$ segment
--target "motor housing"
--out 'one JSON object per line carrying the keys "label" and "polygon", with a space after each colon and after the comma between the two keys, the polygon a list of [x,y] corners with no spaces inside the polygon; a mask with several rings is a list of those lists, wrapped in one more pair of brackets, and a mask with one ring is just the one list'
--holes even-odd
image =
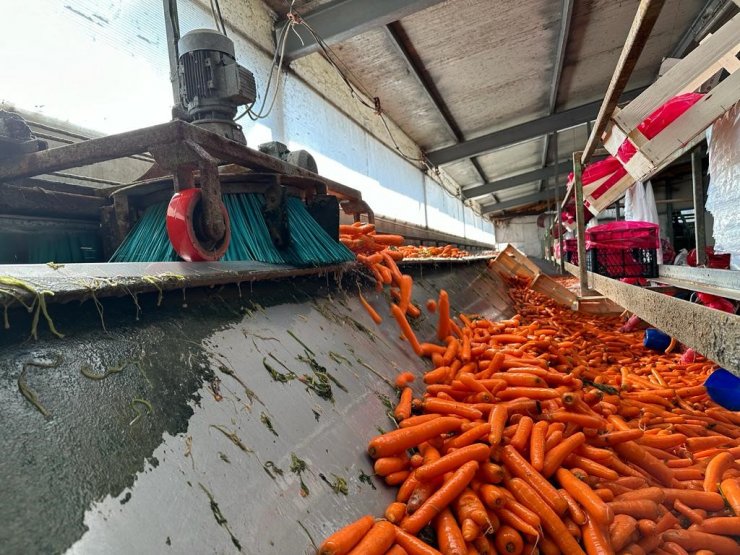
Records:
{"label": "motor housing", "polygon": [[206,29],[197,29],[184,34],[178,42],[179,62],[178,66],[181,104],[191,122],[235,141],[246,144],[241,128],[234,120],[239,106],[252,104],[256,99],[256,87],[254,75],[236,62],[234,44],[228,37],[214,30]]}

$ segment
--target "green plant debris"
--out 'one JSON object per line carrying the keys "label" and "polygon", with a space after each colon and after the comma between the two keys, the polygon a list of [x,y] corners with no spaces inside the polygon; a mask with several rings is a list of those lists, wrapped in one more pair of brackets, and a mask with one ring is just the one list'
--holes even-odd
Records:
{"label": "green plant debris", "polygon": [[338,364],[347,363],[345,364],[350,364],[350,361],[345,357],[339,354],[329,350],[328,355],[332,360]]}
{"label": "green plant debris", "polygon": [[144,415],[143,411],[139,409],[139,406],[143,406],[147,414],[153,414],[153,407],[151,403],[147,400],[138,398],[134,398],[131,402],[130,405],[136,414],[135,418],[128,424],[131,426],[137,422]]}
{"label": "green plant debris", "polygon": [[301,527],[308,537],[314,549],[314,550],[318,551],[318,549],[319,549],[311,535],[301,521],[296,521],[300,527]]}
{"label": "green plant debris", "polygon": [[[24,306],[29,313],[33,312],[31,328],[31,337],[38,340],[38,322],[42,313],[51,331],[55,336],[60,338],[65,337],[55,327],[47,309],[45,295],[54,296],[53,292],[45,290],[40,290],[28,283],[9,276],[0,276],[0,301],[5,308],[5,327],[9,329],[9,322],[7,318],[7,307],[15,301]],[[30,293],[35,296],[30,305],[25,302],[19,289]],[[4,297],[9,297],[7,302]]]}
{"label": "green plant debris", "polygon": [[337,494],[342,494],[346,496],[348,495],[348,485],[345,479],[332,473],[334,480],[330,482],[324,474],[320,473],[319,476],[324,482],[328,484],[333,491]]}
{"label": "green plant debris", "polygon": [[387,395],[380,393],[375,392],[377,397],[385,407],[386,409],[391,411],[395,409],[390,399]]}
{"label": "green plant debris", "polygon": [[99,381],[104,379],[113,374],[120,373],[130,364],[138,364],[138,361],[124,361],[115,366],[108,367],[102,374],[95,373],[89,364],[83,364],[80,368],[80,373],[89,379]]}
{"label": "green plant debris", "polygon": [[315,355],[315,353],[300,339],[290,330],[287,330],[287,333],[301,345],[306,351],[312,355]]}
{"label": "green plant debris", "polygon": [[334,402],[333,391],[329,382],[328,377],[324,374],[316,374],[316,376],[312,376],[305,374],[297,378],[298,380],[306,386],[310,390],[315,392],[320,398]]}
{"label": "green plant debris", "polygon": [[230,464],[231,462],[227,455],[224,453],[220,451],[218,453],[220,459],[226,463]]}
{"label": "green plant debris", "polygon": [[279,435],[275,430],[273,426],[272,422],[270,418],[266,412],[262,412],[260,416],[260,420],[262,423],[271,433],[277,437],[279,437]]}
{"label": "green plant debris", "polygon": [[251,405],[255,399],[264,406],[264,404],[251,388],[249,388],[243,380],[238,376],[236,374],[233,369],[221,364],[218,368],[220,372],[224,373],[232,378],[240,384],[244,390],[244,392],[248,399]]}
{"label": "green plant debris", "polygon": [[596,383],[592,381],[588,380],[583,380],[584,385],[591,386],[604,392],[610,395],[619,395],[619,390],[615,387],[600,383]]}
{"label": "green plant debris", "polygon": [[282,383],[286,383],[296,378],[295,374],[291,372],[287,374],[284,374],[278,371],[271,365],[267,362],[267,358],[265,356],[263,359],[263,365],[270,375],[274,381]]}
{"label": "green plant debris", "polygon": [[319,423],[321,413],[314,409],[312,409],[312,412],[317,423],[318,421]]}
{"label": "green plant debris", "polygon": [[61,268],[63,268],[66,266],[63,264],[59,264],[52,261],[48,262],[47,261],[46,265],[53,270],[55,270],[55,271]]}
{"label": "green plant debris", "polygon": [[348,392],[347,388],[342,384],[334,377],[330,374],[326,368],[318,363],[314,357],[307,352],[305,357],[299,355],[297,359],[309,365],[314,373],[321,376],[325,376],[344,392]]}
{"label": "green plant debris", "polygon": [[382,435],[386,433],[386,432],[382,427],[378,426],[377,425],[376,429],[380,435]]}
{"label": "green plant debris", "polygon": [[199,482],[199,485],[209,498],[210,506],[212,512],[216,521],[220,526],[224,527],[230,536],[232,542],[237,549],[241,552],[242,548],[240,542],[233,534],[229,528],[227,519],[223,515],[218,504],[211,493],[203,484]]}
{"label": "green plant debris", "polygon": [[161,305],[163,298],[163,286],[174,281],[175,283],[184,282],[185,280],[185,276],[167,272],[165,273],[148,276],[143,276],[141,280],[155,287],[158,291],[157,306]]}
{"label": "green plant debris", "polygon": [[253,451],[246,446],[235,432],[229,430],[223,426],[214,424],[211,424],[210,427],[215,429],[219,431],[231,441],[239,448],[246,453],[253,453]]}
{"label": "green plant debris", "polygon": [[52,415],[44,406],[41,402],[36,392],[28,385],[26,377],[27,373],[29,367],[44,368],[55,368],[61,365],[63,359],[61,355],[55,353],[54,357],[47,361],[34,360],[28,361],[23,364],[22,370],[17,380],[18,388],[21,393],[44,417],[48,418]]}
{"label": "green plant debris", "polygon": [[216,376],[214,376],[209,385],[209,389],[210,389],[214,398],[218,402],[224,399],[220,389],[221,380]]}
{"label": "green plant debris", "polygon": [[276,476],[284,476],[284,471],[277,466],[273,461],[266,461],[263,466],[264,469],[269,476],[274,480],[276,480]]}
{"label": "green plant debris", "polygon": [[306,463],[301,459],[294,454],[296,453],[291,453],[291,460],[290,471],[295,474],[299,475],[300,485],[300,494],[302,497],[306,497],[311,493],[303,480],[302,475],[307,469]]}
{"label": "green plant debris", "polygon": [[368,485],[374,490],[376,490],[377,489],[373,482],[372,477],[372,476],[367,474],[362,471],[361,471],[358,477],[359,481]]}

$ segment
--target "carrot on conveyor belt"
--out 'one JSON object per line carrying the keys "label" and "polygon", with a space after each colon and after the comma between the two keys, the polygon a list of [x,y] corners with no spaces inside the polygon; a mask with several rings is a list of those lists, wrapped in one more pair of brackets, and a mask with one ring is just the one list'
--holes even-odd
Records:
{"label": "carrot on conveyor belt", "polygon": [[[344,548],[355,554],[362,540],[377,553],[465,555],[480,554],[607,555],[707,555],[740,554],[740,416],[712,403],[702,383],[717,366],[708,360],[683,364],[679,353],[658,353],[643,349],[641,332],[620,332],[619,318],[573,312],[529,289],[525,280],[510,280],[510,294],[519,314],[502,322],[451,312],[449,296],[444,290],[432,305],[439,318],[433,343],[421,343],[409,324],[412,280],[400,272],[387,250],[357,258],[370,267],[383,266],[372,273],[397,288],[397,302],[390,307],[399,329],[416,354],[432,362],[422,374],[425,392],[415,399],[407,377],[398,380],[400,398],[395,414],[400,428],[371,439],[368,449],[378,475],[399,486],[395,501],[386,508],[384,522],[359,521],[338,532]],[[423,540],[425,527],[435,531],[436,542]],[[346,235],[356,240],[363,232],[351,230]]]}

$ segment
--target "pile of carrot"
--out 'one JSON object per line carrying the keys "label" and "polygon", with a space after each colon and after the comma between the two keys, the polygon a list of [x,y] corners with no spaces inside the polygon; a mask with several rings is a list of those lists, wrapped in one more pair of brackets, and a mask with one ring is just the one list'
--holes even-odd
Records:
{"label": "pile of carrot", "polygon": [[405,258],[413,259],[434,258],[463,258],[469,256],[469,252],[458,248],[448,244],[440,247],[420,246],[409,245],[400,247],[397,250],[401,252]]}
{"label": "pile of carrot", "polygon": [[[519,314],[498,323],[472,315],[451,316],[446,292],[430,305],[438,313],[437,342],[419,343],[399,305],[392,305],[393,314],[416,353],[431,360],[431,368],[422,375],[427,391],[416,399],[408,383],[413,376],[399,375],[400,398],[394,414],[399,428],[371,439],[368,448],[377,475],[399,490],[381,520],[368,515],[333,534],[318,548],[321,555],[431,555],[518,554],[619,555],[740,555],[740,416],[711,403],[701,382],[716,368],[710,361],[681,365],[678,354],[657,354],[643,349],[640,332],[618,333],[619,318],[574,313],[516,282],[509,289]],[[410,293],[404,291],[402,301],[407,305]]]}

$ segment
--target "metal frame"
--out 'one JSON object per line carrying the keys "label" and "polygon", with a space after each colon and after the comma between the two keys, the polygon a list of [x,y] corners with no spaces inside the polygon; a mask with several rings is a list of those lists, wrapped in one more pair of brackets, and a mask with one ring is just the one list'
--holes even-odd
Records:
{"label": "metal frame", "polygon": [[[371,29],[385,25],[432,6],[443,0],[373,0],[369,2],[365,0],[339,0],[321,7],[309,13],[300,15],[316,33],[328,43],[336,43],[360,34]],[[294,60],[320,50],[317,43],[305,27],[298,25],[294,27],[295,33],[289,33],[286,41],[285,54],[289,60]],[[284,21],[276,26],[276,34],[278,37],[289,22]]]}
{"label": "metal frame", "polygon": [[685,266],[659,265],[658,270],[659,277],[652,281],[663,283],[683,289],[711,294],[733,299],[740,300],[740,272],[737,271]]}
{"label": "metal frame", "polygon": [[553,199],[556,195],[565,191],[565,187],[558,185],[556,194],[556,188],[548,188],[538,192],[506,201],[481,207],[481,214],[485,215],[493,212],[497,212],[520,206],[524,206],[549,199]]}
{"label": "metal frame", "polygon": [[[601,102],[597,101],[559,112],[500,130],[454,145],[430,151],[426,154],[430,162],[436,165],[445,165],[466,158],[486,153],[527,141],[558,131],[563,130],[592,121],[598,114]],[[619,102],[626,102],[635,98],[646,89],[642,87],[625,92]]]}
{"label": "metal frame", "polygon": [[[587,272],[588,281],[591,288],[599,292],[655,327],[660,329],[728,370],[740,376],[740,316],[708,308],[702,305],[677,299],[668,295],[631,285],[590,272]],[[578,275],[579,268],[566,262],[566,268],[572,275]]]}
{"label": "metal frame", "polygon": [[462,194],[464,198],[471,199],[518,186],[540,180],[546,180],[553,175],[553,171],[561,164],[566,163],[570,159],[561,161],[557,164],[541,168],[518,174],[490,182],[471,186],[462,189]]}

